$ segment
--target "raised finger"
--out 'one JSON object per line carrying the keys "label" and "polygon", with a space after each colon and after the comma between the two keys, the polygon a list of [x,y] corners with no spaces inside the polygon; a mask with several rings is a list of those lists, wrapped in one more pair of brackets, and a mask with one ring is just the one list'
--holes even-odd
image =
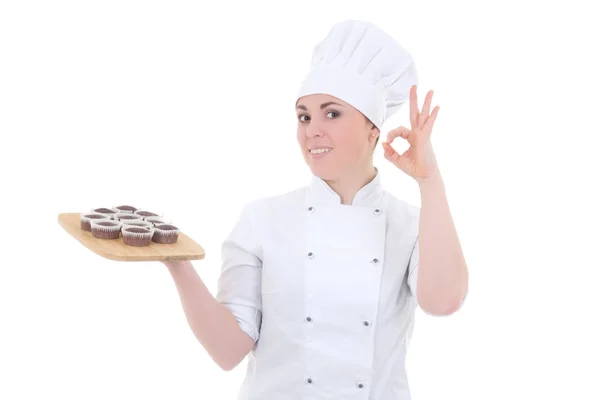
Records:
{"label": "raised finger", "polygon": [[421,113],[419,122],[422,126],[424,124],[429,116],[430,108],[433,95],[433,91],[431,90],[427,93],[426,98],[424,104],[423,109]]}
{"label": "raised finger", "polygon": [[423,131],[430,132],[431,134],[433,125],[437,117],[440,107],[441,106],[436,106],[433,110],[431,114],[427,119],[423,128]]}
{"label": "raised finger", "polygon": [[418,119],[419,111],[417,99],[417,89],[416,85],[412,85],[410,91],[410,120],[412,129],[414,129],[418,128]]}

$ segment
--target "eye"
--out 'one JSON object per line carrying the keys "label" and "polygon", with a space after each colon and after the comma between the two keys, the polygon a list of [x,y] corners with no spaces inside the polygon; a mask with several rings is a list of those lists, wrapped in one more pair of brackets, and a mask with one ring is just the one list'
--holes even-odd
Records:
{"label": "eye", "polygon": [[[301,122],[305,122],[309,120],[311,118],[307,116],[309,115],[303,114],[302,114],[298,116],[298,120]],[[328,111],[327,113],[328,117],[330,114],[335,114],[335,116],[331,118],[334,118],[339,117],[341,114],[339,112],[335,111]],[[305,117],[308,118],[304,120],[301,118]]]}

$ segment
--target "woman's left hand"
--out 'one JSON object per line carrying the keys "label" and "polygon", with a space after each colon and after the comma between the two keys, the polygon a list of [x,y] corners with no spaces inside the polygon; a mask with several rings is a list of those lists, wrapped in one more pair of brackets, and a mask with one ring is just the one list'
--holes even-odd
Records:
{"label": "woman's left hand", "polygon": [[[435,176],[439,173],[437,162],[430,139],[434,123],[440,107],[436,106],[430,114],[430,107],[433,94],[432,90],[428,92],[423,106],[423,110],[419,113],[417,98],[416,85],[413,85],[410,90],[410,115],[411,129],[402,126],[390,131],[387,136],[387,140],[382,142],[385,158],[401,170],[419,182]],[[410,146],[403,154],[399,154],[392,148],[391,144],[396,137],[401,137],[409,142]]]}

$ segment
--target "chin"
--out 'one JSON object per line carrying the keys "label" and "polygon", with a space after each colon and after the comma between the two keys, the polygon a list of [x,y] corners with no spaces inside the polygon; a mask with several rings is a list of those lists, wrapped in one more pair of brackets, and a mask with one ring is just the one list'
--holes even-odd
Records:
{"label": "chin", "polygon": [[328,168],[324,166],[319,166],[311,165],[309,164],[312,174],[324,180],[332,180],[336,179],[339,175],[339,173],[331,168]]}

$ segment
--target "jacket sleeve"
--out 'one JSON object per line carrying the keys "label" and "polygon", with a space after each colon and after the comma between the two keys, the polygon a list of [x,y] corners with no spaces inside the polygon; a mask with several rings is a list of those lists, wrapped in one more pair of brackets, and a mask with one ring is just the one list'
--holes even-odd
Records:
{"label": "jacket sleeve", "polygon": [[235,225],[222,245],[222,264],[216,299],[230,310],[236,318],[241,329],[256,342],[258,341],[262,316],[261,280],[262,274],[262,264],[259,241],[256,230],[255,216],[256,202],[252,202],[245,205]]}
{"label": "jacket sleeve", "polygon": [[416,296],[417,290],[417,276],[419,261],[419,252],[418,235],[417,235],[409,261],[408,270],[408,277],[407,281],[410,291],[412,295]]}

